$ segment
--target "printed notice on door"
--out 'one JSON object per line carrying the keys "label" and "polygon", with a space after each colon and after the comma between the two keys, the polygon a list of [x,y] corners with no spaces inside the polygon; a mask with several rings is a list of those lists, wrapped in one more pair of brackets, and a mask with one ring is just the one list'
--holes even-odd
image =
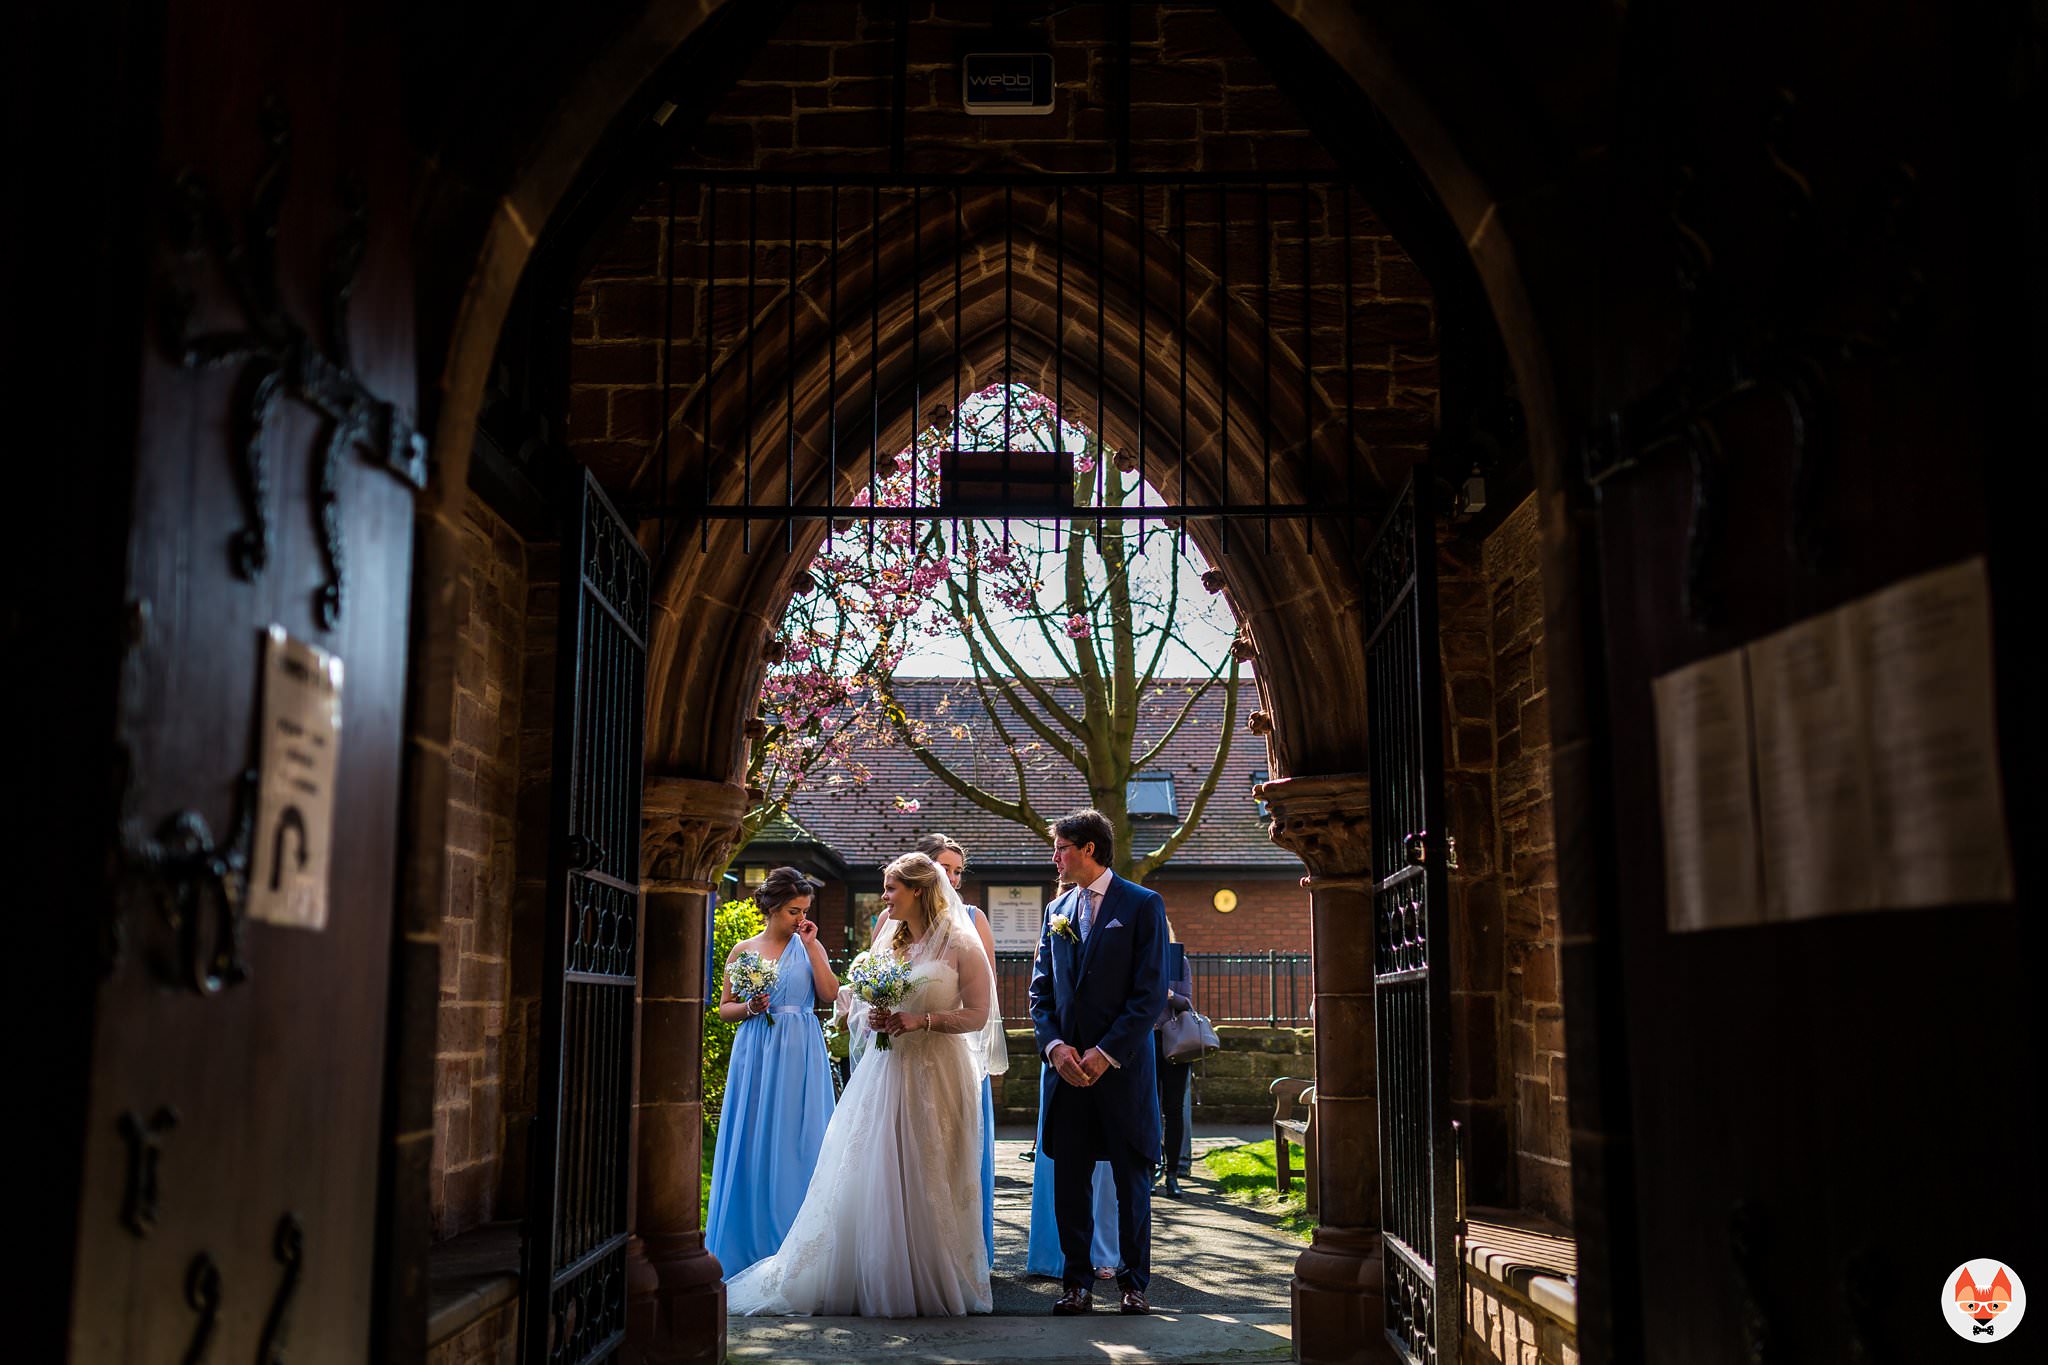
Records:
{"label": "printed notice on door", "polygon": [[[1733,884],[1753,869],[1764,920],[1789,920],[1877,909],[2010,901],[2013,883],[1997,744],[1990,595],[1981,558],[1924,575],[1656,681],[1670,929],[1680,931],[1756,922],[1736,909]],[[1727,823],[1742,816],[1735,774],[1754,772],[1753,839],[1749,849]],[[1741,717],[1727,714],[1740,679]],[[1738,744],[1751,746],[1746,760],[1732,753]]]}
{"label": "printed notice on door", "polygon": [[1761,919],[1759,854],[1756,834],[1749,704],[1744,659],[1738,652],[1716,656],[1659,678],[1653,683],[1658,732],[1660,779],[1665,838],[1668,924],[1676,932],[1754,923]]}
{"label": "printed notice on door", "polygon": [[291,637],[274,625],[265,633],[262,690],[262,735],[256,833],[251,862],[248,915],[263,922],[320,931],[326,926],[335,778],[338,770],[342,665],[338,657]]}
{"label": "printed notice on door", "polygon": [[1983,560],[1977,559],[1908,581],[1869,598],[1856,608],[1868,665],[1868,718],[1876,845],[1884,851],[1888,882],[1880,903],[1899,908],[2011,900],[2014,894],[1997,749],[1989,588]]}
{"label": "printed notice on door", "polygon": [[1873,820],[1861,651],[1853,613],[1832,612],[1751,644],[1748,649],[1757,753],[1760,831],[1765,871],[1765,918],[1787,919],[1874,908],[1878,903],[1880,873]]}

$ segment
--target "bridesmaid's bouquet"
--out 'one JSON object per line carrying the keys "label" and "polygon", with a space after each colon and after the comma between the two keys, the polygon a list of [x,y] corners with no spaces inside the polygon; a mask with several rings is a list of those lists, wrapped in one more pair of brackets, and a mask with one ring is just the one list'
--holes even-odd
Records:
{"label": "bridesmaid's bouquet", "polygon": [[[911,985],[911,968],[892,952],[877,953],[870,949],[861,953],[850,964],[846,980],[858,998],[872,1006],[890,1009],[908,993]],[[887,1033],[878,1033],[875,1042],[877,1048],[887,1050],[892,1043]]]}
{"label": "bridesmaid's bouquet", "polygon": [[[772,989],[779,976],[779,961],[766,959],[754,952],[742,952],[726,968],[725,977],[737,998],[745,1002]],[[762,1016],[771,1027],[774,1023],[773,1013],[765,1010]]]}

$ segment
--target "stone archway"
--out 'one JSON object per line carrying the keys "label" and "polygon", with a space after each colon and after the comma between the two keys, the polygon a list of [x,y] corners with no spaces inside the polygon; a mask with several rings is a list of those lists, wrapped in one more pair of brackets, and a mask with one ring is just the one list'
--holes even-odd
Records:
{"label": "stone archway", "polygon": [[[693,567],[678,560],[665,580],[664,647],[654,675],[658,696],[687,706],[658,706],[658,713],[687,720],[654,740],[659,769],[676,797],[668,834],[650,829],[650,839],[700,851],[715,847],[737,769],[760,643],[771,629],[802,556],[712,554]],[[1318,712],[1310,699],[1344,689],[1348,658],[1335,644],[1357,634],[1356,585],[1338,554],[1313,559],[1301,544],[1261,568],[1245,561],[1225,573],[1258,638],[1299,645],[1294,662],[1269,669],[1269,708],[1282,728],[1275,741],[1291,779],[1318,773],[1320,785],[1282,789],[1283,840],[1303,838],[1361,804],[1357,787],[1342,776],[1363,769],[1363,732],[1305,722]],[[704,1322],[700,1302],[716,1289],[692,1265],[695,1212],[685,1219],[656,1217],[642,1226],[651,1251],[667,1268],[638,1282],[651,1310],[674,1334],[705,1340],[683,1324]],[[1539,465],[1554,475],[1560,446],[1540,341],[1533,332],[1497,220],[1482,210],[1467,241],[1492,252],[1507,317],[1520,320],[1515,348],[1538,439]],[[1321,1319],[1331,1358],[1338,1358],[1359,1339],[1359,1304],[1370,1297],[1368,1237],[1343,1238],[1337,1225],[1303,1273],[1348,1305]],[[478,278],[472,305],[460,311],[471,332],[447,346],[440,430],[466,430],[462,361],[488,349],[478,343],[495,332],[489,300],[502,310],[513,280],[501,274]],[[1340,918],[1347,880],[1360,870],[1336,842],[1308,858],[1319,879],[1317,917]],[[1128,426],[1135,383],[1127,344],[1121,364],[1112,360],[1108,427]],[[517,214],[509,210],[492,218],[483,257],[501,260],[519,254]],[[672,864],[680,932],[688,934],[686,899],[695,894],[707,853]],[[684,989],[663,1001],[691,1019],[688,981],[701,977],[701,943],[691,948],[686,937],[678,969]],[[1334,1001],[1318,1018],[1343,1014],[1346,977],[1335,962],[1328,971]],[[1432,147],[1448,182],[1468,174],[1443,139]],[[907,382],[898,377],[893,428],[908,429]],[[644,1179],[642,1209],[648,1195],[678,1194],[674,1179]],[[432,579],[431,527],[422,544],[423,582]],[[669,1089],[661,1103],[688,1108],[695,1096]],[[908,370],[901,336],[891,354],[898,370]],[[1350,38],[1339,32],[1324,40],[1334,53]],[[1049,351],[1043,335],[1034,333],[1040,365]],[[1320,1358],[1321,1347],[1304,1341],[1305,1358]],[[1369,1104],[1371,1091],[1361,1082],[1354,1098]],[[985,332],[969,344],[988,350]],[[1026,302],[1045,308],[1041,291]]]}

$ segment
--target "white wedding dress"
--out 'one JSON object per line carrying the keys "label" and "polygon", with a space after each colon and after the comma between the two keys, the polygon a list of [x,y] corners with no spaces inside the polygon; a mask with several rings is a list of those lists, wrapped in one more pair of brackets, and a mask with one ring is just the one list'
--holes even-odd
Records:
{"label": "white wedding dress", "polygon": [[[993,983],[990,966],[975,933],[950,916],[909,950],[914,985],[896,1011],[932,1014],[931,1028],[896,1035],[887,1049],[877,1048],[865,1022],[868,1006],[853,1001],[848,1009],[856,1066],[830,1121],[799,1213],[776,1253],[742,1271],[727,1283],[728,1309],[733,1315],[951,1316],[991,1312],[992,1300],[982,1225],[981,1156],[981,1068],[976,1044],[989,1017]],[[881,952],[902,929],[893,923],[875,946]]]}

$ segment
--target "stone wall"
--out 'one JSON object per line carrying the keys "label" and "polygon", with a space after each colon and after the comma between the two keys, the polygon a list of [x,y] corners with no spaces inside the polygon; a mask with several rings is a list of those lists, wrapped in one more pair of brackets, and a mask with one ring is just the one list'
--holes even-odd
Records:
{"label": "stone wall", "polygon": [[1571,1220],[1569,1126],[1567,1112],[1556,861],[1551,799],[1551,760],[1537,507],[1531,496],[1486,540],[1483,565],[1491,594],[1499,883],[1501,890],[1508,1058],[1514,1084],[1518,1205],[1569,1227]]}
{"label": "stone wall", "polygon": [[522,1205],[525,1124],[517,1115],[532,1113],[532,1063],[526,1044],[537,1015],[540,904],[545,876],[548,750],[552,732],[553,573],[490,508],[472,494],[467,511],[467,556],[451,610],[458,629],[450,775],[447,898],[442,927],[431,1206],[436,1238],[445,1240],[481,1223],[516,1214]]}
{"label": "stone wall", "polygon": [[1469,1201],[1479,1205],[1520,1207],[1569,1226],[1570,1196],[1554,845],[1536,501],[1530,496],[1478,545],[1468,536],[1447,533],[1439,550],[1447,801],[1460,864],[1450,877],[1455,956],[1452,983],[1452,1109],[1464,1132]]}
{"label": "stone wall", "polygon": [[519,1317],[517,1300],[513,1300],[495,1309],[465,1327],[454,1335],[432,1345],[427,1353],[427,1365],[517,1365],[519,1357],[518,1328]]}
{"label": "stone wall", "polygon": [[1445,798],[1459,863],[1449,875],[1455,958],[1451,975],[1452,1115],[1462,1128],[1469,1201],[1487,1207],[1514,1203],[1514,1110],[1507,1062],[1505,977],[1495,771],[1492,595],[1484,570],[1483,547],[1462,533],[1446,532],[1441,539],[1438,562],[1445,719]]}
{"label": "stone wall", "polygon": [[[1221,1049],[1196,1065],[1191,1078],[1196,1123],[1247,1125],[1271,1122],[1273,1105],[1269,1092],[1272,1081],[1281,1077],[1314,1078],[1315,1042],[1312,1030],[1218,1026]],[[1041,1065],[1030,1028],[1009,1030],[1010,1069],[996,1080],[997,1123],[1031,1125],[1036,1123]]]}

